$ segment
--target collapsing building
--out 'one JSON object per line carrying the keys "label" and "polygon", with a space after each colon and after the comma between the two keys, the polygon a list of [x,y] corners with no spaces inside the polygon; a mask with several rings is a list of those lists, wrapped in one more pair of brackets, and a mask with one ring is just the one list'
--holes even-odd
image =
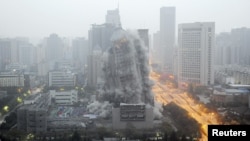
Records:
{"label": "collapsing building", "polygon": [[104,70],[105,82],[102,93],[103,99],[108,101],[114,105],[116,108],[120,103],[135,104],[141,103],[148,104],[152,106],[154,105],[154,101],[152,91],[151,93],[152,82],[149,78],[149,72],[148,57],[145,50],[144,45],[141,41],[138,35],[127,32],[121,29],[117,29],[113,34],[112,38],[111,36],[112,46],[108,50],[107,55],[107,59],[103,69]]}
{"label": "collapsing building", "polygon": [[[141,40],[137,33],[134,34],[130,32],[125,31],[121,29],[116,29],[111,38],[112,45],[104,54],[105,60],[103,66],[104,82],[103,86],[99,92],[99,98],[103,104],[96,102],[93,103],[88,106],[89,110],[100,115],[112,115],[112,121],[114,129],[123,129],[127,127],[127,123],[131,123],[137,128],[149,128],[153,127],[154,111],[156,109],[154,106],[154,98],[153,94],[151,90],[153,83],[149,78],[149,65],[147,53],[148,53],[143,42]],[[112,110],[112,114],[110,113]]]}

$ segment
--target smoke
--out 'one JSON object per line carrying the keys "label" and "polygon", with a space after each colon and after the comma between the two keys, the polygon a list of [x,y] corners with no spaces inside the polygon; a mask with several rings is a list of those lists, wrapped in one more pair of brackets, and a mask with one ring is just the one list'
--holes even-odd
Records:
{"label": "smoke", "polygon": [[155,118],[160,119],[163,115],[162,116],[163,109],[162,104],[157,102],[155,102],[153,111],[154,113]]}
{"label": "smoke", "polygon": [[158,102],[154,104],[154,95],[151,89],[154,83],[149,78],[150,69],[149,65],[148,52],[143,42],[140,38],[137,32],[133,31],[125,31],[121,29],[117,29],[113,34],[111,38],[112,45],[105,54],[105,60],[103,65],[104,81],[104,85],[98,92],[100,102],[95,102],[88,106],[89,111],[105,116],[109,113],[111,109],[107,109],[111,107],[111,106],[118,107],[120,103],[136,104],[141,103],[154,107],[154,112],[155,116],[160,118],[162,109]]}
{"label": "smoke", "polygon": [[94,101],[94,102],[88,105],[87,108],[90,113],[98,115],[101,117],[107,117],[112,114],[111,113],[112,105],[107,101],[101,102],[97,101]]}

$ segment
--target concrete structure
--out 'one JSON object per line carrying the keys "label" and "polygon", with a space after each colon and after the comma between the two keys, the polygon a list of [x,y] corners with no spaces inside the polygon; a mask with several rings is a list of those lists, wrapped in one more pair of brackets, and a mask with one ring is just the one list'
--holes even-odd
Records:
{"label": "concrete structure", "polygon": [[48,107],[50,104],[50,95],[48,94],[40,94],[42,95],[38,98],[36,97],[32,97],[30,100],[34,99],[32,100],[35,102],[25,104],[18,109],[17,110],[17,129],[25,131],[31,133],[35,133],[46,132],[47,130],[47,117]]}
{"label": "concrete structure", "polygon": [[107,12],[106,19],[106,23],[114,25],[116,27],[121,27],[120,17],[119,13],[119,9],[114,9],[116,10],[108,10]]}
{"label": "concrete structure", "polygon": [[160,63],[161,63],[163,68],[167,67],[166,68],[168,72],[172,72],[173,66],[173,56],[175,41],[175,7],[162,7],[160,10],[160,50],[156,50],[159,52],[160,60],[161,58]]}
{"label": "concrete structure", "polygon": [[250,91],[246,89],[240,89],[232,88],[228,89],[219,87],[220,88],[216,88],[216,86],[213,91],[213,95],[211,96],[211,100],[217,102],[217,103],[226,104],[235,104],[233,103],[242,104],[248,104],[249,100],[247,99],[249,99]]}
{"label": "concrete structure", "polygon": [[149,52],[149,40],[148,29],[139,29],[137,30],[139,35],[139,36],[143,42],[145,46],[148,50]]}
{"label": "concrete structure", "polygon": [[51,91],[49,92],[51,96],[53,102],[54,102],[59,105],[72,105],[78,101],[78,94],[76,90],[64,91],[49,90]]}
{"label": "concrete structure", "polygon": [[27,66],[27,67],[31,65],[35,62],[34,59],[35,56],[33,55],[34,53],[34,46],[31,44],[27,42],[21,42],[20,44],[19,42],[18,49],[18,55],[19,61],[18,61],[19,63]]}
{"label": "concrete structure", "polygon": [[52,87],[74,87],[76,83],[76,78],[75,74],[70,71],[50,71],[48,74],[49,82],[49,86]]}
{"label": "concrete structure", "polygon": [[101,48],[102,52],[106,51],[111,45],[111,40],[110,40],[113,33],[116,27],[114,25],[106,23],[107,24],[99,24],[101,25],[94,24],[93,23],[92,28],[89,32],[89,45],[89,54],[91,55],[94,49],[99,48]]}
{"label": "concrete structure", "polygon": [[25,84],[24,83],[25,79],[24,81],[24,74],[0,74],[0,87],[24,87]]}
{"label": "concrete structure", "polygon": [[128,104],[122,103],[121,102],[120,107],[112,109],[112,123],[113,129],[124,129],[129,125],[127,124],[132,124],[135,128],[140,129],[148,129],[153,127],[153,123],[154,115],[151,113],[153,113],[153,109],[152,107],[148,107],[144,104]]}
{"label": "concrete structure", "polygon": [[250,56],[248,52],[250,52],[250,47],[249,49],[250,42],[249,37],[250,39],[250,28],[246,28],[245,27],[241,28],[236,28],[231,30],[231,32],[227,32],[219,34],[216,38],[216,65],[232,65],[234,64],[246,66],[244,65],[250,65]]}
{"label": "concrete structure", "polygon": [[42,95],[41,94],[37,94],[35,95],[31,95],[27,98],[23,100],[23,104],[25,105],[30,104],[35,104],[39,98],[41,98]]}
{"label": "concrete structure", "polygon": [[96,88],[100,86],[98,86],[101,82],[102,73],[103,61],[104,61],[103,58],[103,54],[100,48],[95,48],[91,56],[90,54],[88,57],[88,69],[87,84],[89,87]]}
{"label": "concrete structure", "polygon": [[0,70],[4,70],[6,66],[7,65],[11,63],[17,63],[25,65],[29,65],[33,63],[34,58],[33,53],[33,47],[28,41],[28,39],[24,38],[13,38],[9,39],[9,38],[7,39],[0,39]]}
{"label": "concrete structure", "polygon": [[72,41],[72,56],[74,64],[77,68],[81,67],[85,65],[87,65],[87,57],[89,52],[88,45],[88,40],[84,38],[77,38]]}
{"label": "concrete structure", "polygon": [[103,89],[106,97],[112,97],[112,102],[115,102],[116,107],[121,103],[138,103],[142,102],[148,104],[153,105],[154,101],[153,96],[151,92],[151,88],[152,84],[149,78],[149,66],[147,52],[141,42],[140,37],[133,37],[130,33],[123,30],[117,30],[113,35],[113,45],[109,48],[107,58],[105,61],[104,68],[103,67],[104,73],[105,83]]}
{"label": "concrete structure", "polygon": [[179,63],[178,64],[178,82],[180,88],[184,83],[191,83],[199,85],[206,85],[204,86],[210,85],[214,83],[214,51],[215,23],[213,22],[204,22],[200,23],[198,22],[196,23],[192,23],[180,24],[178,28],[178,38],[179,46],[178,51],[179,49],[178,59]]}
{"label": "concrete structure", "polygon": [[7,64],[11,63],[11,50],[12,42],[10,40],[6,39],[0,39],[0,70],[4,70]]}
{"label": "concrete structure", "polygon": [[47,39],[46,37],[44,44],[45,42],[45,51],[46,57],[45,59],[49,61],[61,59],[64,57],[63,52],[64,45],[62,39],[56,34],[51,34]]}
{"label": "concrete structure", "polygon": [[22,64],[18,63],[11,63],[7,65],[6,64],[5,70],[9,72],[14,72],[23,71],[24,70],[24,66]]}
{"label": "concrete structure", "polygon": [[159,64],[159,62],[161,59],[160,55],[159,57],[160,53],[160,49],[161,51],[160,44],[160,31],[157,31],[157,32],[153,34],[153,48],[152,46],[153,50],[153,55],[152,62],[155,63]]}
{"label": "concrete structure", "polygon": [[250,68],[249,66],[231,65],[227,65],[222,67],[217,67],[215,73],[215,79],[217,83],[222,84],[237,84],[246,85],[250,85]]}

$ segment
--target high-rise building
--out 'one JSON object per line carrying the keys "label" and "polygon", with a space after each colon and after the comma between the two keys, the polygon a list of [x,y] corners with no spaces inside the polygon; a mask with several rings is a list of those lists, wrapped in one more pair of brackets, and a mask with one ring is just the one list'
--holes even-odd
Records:
{"label": "high-rise building", "polygon": [[4,70],[7,64],[8,65],[11,61],[11,43],[10,41],[5,39],[1,39],[0,42],[0,70]]}
{"label": "high-rise building", "polygon": [[88,47],[88,40],[87,40],[84,38],[77,38],[73,40],[72,43],[72,56],[74,64],[77,67],[79,67],[87,64]]}
{"label": "high-rise building", "polygon": [[46,55],[46,59],[49,61],[61,59],[63,58],[63,48],[64,46],[61,38],[56,34],[51,34],[46,40],[46,45],[45,49]]}
{"label": "high-rise building", "polygon": [[107,53],[107,58],[104,63],[104,69],[103,67],[105,82],[104,87],[103,87],[105,95],[104,99],[111,102],[111,103],[115,103],[115,107],[120,105],[118,103],[127,103],[131,104],[144,103],[152,105],[154,104],[151,89],[152,84],[149,78],[149,73],[148,60],[145,49],[141,42],[140,37],[135,37],[130,33],[126,31],[122,30],[117,30],[113,35],[112,45],[109,49]]}
{"label": "high-rise building", "polygon": [[107,12],[106,19],[106,23],[114,25],[116,27],[121,27],[120,17],[119,13],[119,9],[114,9],[116,10],[108,10]]}
{"label": "high-rise building", "polygon": [[87,85],[90,87],[94,88],[98,87],[98,83],[101,82],[97,80],[100,80],[101,76],[103,62],[101,49],[100,48],[96,48],[91,55],[88,56],[88,68],[87,73],[88,71]]}
{"label": "high-rise building", "polygon": [[104,52],[111,46],[111,42],[110,40],[113,33],[115,29],[115,26],[111,24],[104,24],[98,25],[94,24],[93,26],[92,24],[92,28],[89,32],[89,50],[91,55],[93,51],[96,48],[101,48],[102,52]]}
{"label": "high-rise building", "polygon": [[213,22],[200,22],[202,23],[196,22],[198,23],[192,23],[180,24],[178,28],[179,55],[178,76],[178,83],[180,87],[185,85],[183,84],[191,83],[201,85],[209,85],[214,83],[214,54],[215,28],[215,23]]}
{"label": "high-rise building", "polygon": [[143,42],[143,43],[148,50],[149,50],[149,40],[148,29],[139,29],[137,30],[139,35],[139,36]]}
{"label": "high-rise building", "polygon": [[175,7],[162,7],[160,10],[160,51],[159,49],[160,62],[163,68],[167,67],[166,68],[168,72],[172,72],[173,66],[173,56],[175,40]]}
{"label": "high-rise building", "polygon": [[157,32],[153,34],[153,48],[152,46],[153,54],[153,58],[151,58],[151,61],[155,63],[158,63],[158,65],[161,58],[160,55],[160,49],[161,51],[160,46],[160,31],[157,31]]}
{"label": "high-rise building", "polygon": [[33,48],[32,44],[26,43],[22,43],[24,44],[20,44],[18,48],[19,48],[19,55],[18,53],[19,57],[19,63],[24,65],[28,65],[29,66],[34,63],[34,55],[33,57],[34,50],[34,46]]}
{"label": "high-rise building", "polygon": [[241,65],[243,66],[250,65],[250,56],[248,52],[250,51],[249,44],[250,46],[250,39],[249,41],[250,35],[250,29],[248,28],[234,28],[236,29],[232,29],[231,32],[225,33],[220,33],[220,34],[216,36],[216,61],[216,65]]}

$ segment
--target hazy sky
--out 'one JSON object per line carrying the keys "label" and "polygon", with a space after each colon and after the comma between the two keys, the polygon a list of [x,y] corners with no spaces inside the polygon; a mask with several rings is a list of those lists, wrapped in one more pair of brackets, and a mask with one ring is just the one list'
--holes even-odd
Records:
{"label": "hazy sky", "polygon": [[[91,27],[91,24],[101,24],[105,22],[105,16],[108,10],[112,10],[118,8],[118,0],[0,0],[0,38],[8,37],[25,36],[31,38],[42,38],[48,36],[52,33],[56,33],[62,37],[75,37],[79,36],[88,38],[88,31]],[[231,31],[231,28],[248,27],[250,28],[250,0],[119,0],[119,5],[122,27],[125,29],[132,29],[145,28],[149,29],[150,34],[159,30],[160,12],[160,8],[164,6],[176,6],[176,29],[179,23],[214,21],[216,26],[216,33],[227,31],[225,32]]]}

